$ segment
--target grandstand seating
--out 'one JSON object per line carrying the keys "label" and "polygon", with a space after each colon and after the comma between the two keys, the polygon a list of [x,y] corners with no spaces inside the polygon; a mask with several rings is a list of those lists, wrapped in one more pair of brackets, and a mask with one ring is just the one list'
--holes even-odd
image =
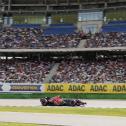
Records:
{"label": "grandstand seating", "polygon": [[12,27],[17,28],[40,28],[42,26],[39,24],[13,24]]}
{"label": "grandstand seating", "polygon": [[[2,60],[1,58],[0,65],[0,82],[19,83],[43,83],[45,79],[55,65],[55,63],[58,63],[57,70],[49,81],[56,83],[65,83],[63,82],[72,83],[126,83],[126,65],[125,58],[117,58],[113,59],[109,58],[104,58],[93,60],[77,59],[62,59],[58,61],[51,59],[51,62],[47,60],[48,61],[28,60],[30,59],[25,60],[21,59],[22,60],[11,59],[13,60]],[[73,48],[77,48],[81,38],[79,33],[73,34],[76,28],[73,24],[51,24],[50,27],[45,30],[43,35],[43,30],[41,29],[39,24],[20,24],[16,25],[12,25],[12,27],[3,28],[0,34],[0,40],[1,48]],[[111,30],[115,28],[117,32],[107,33],[97,33],[90,38],[87,42],[87,48],[98,47],[102,48],[103,47],[126,47],[126,33],[120,32],[126,25],[126,21],[119,21],[117,22],[110,22],[104,26],[109,32],[109,28]]]}
{"label": "grandstand seating", "polygon": [[126,24],[126,21],[111,21],[109,22],[107,23],[109,24]]}
{"label": "grandstand seating", "polygon": [[97,60],[93,60],[75,59],[70,59],[68,60],[66,59],[62,61],[61,62],[58,69],[56,73],[52,78],[51,82],[58,83],[125,83],[126,81],[126,65],[125,58],[123,59],[124,58],[110,59],[106,59],[102,58]]}
{"label": "grandstand seating", "polygon": [[108,22],[108,24],[104,25],[102,28],[102,32],[126,32],[126,21],[110,21],[112,22]]}
{"label": "grandstand seating", "polygon": [[44,35],[52,35],[50,34],[59,35],[72,34],[75,32],[76,28],[73,24],[51,24],[48,28],[44,30]]}
{"label": "grandstand seating", "polygon": [[49,81],[51,82],[58,83],[125,83],[126,81],[126,64],[125,59],[126,61],[125,57],[116,58],[118,57],[114,58],[103,58],[88,60],[89,59],[78,58],[74,59],[74,58],[58,60],[52,59],[45,60],[43,59],[38,60],[36,59],[28,60],[30,59],[10,59],[6,60],[2,59],[0,61],[0,82],[17,83],[43,83],[45,79],[53,68],[54,68],[56,63],[58,63],[57,69],[53,74]]}
{"label": "grandstand seating", "polygon": [[109,32],[111,33],[106,32],[102,32],[100,33],[96,33],[92,38],[87,40],[86,44],[84,45],[86,48],[90,48],[99,47],[99,48],[104,47],[126,47],[126,40],[125,42],[126,38],[126,33],[120,32]]}
{"label": "grandstand seating", "polygon": [[38,83],[43,82],[44,79],[51,69],[53,65],[53,63],[49,61],[45,60],[42,61],[38,60],[40,61],[33,59],[35,60],[21,59],[16,59],[4,60],[0,59],[0,82],[17,83],[29,83],[27,82],[34,83]]}
{"label": "grandstand seating", "polygon": [[[75,48],[79,45],[80,41],[80,35],[79,33],[73,34],[67,35],[69,34],[61,35],[55,35],[51,34],[51,36],[47,36],[43,35],[43,29],[35,28],[20,28],[7,27],[3,28],[1,32],[0,33],[0,44],[1,44],[0,48],[25,48],[30,48],[34,49],[39,48]],[[63,28],[63,32],[67,33],[65,32]],[[23,27],[25,26],[20,26]],[[69,31],[68,29],[67,31]]]}
{"label": "grandstand seating", "polygon": [[65,23],[61,24],[50,24],[51,27],[58,27],[65,26],[63,27],[70,26],[74,26],[74,24],[69,24],[71,23],[63,24]]}

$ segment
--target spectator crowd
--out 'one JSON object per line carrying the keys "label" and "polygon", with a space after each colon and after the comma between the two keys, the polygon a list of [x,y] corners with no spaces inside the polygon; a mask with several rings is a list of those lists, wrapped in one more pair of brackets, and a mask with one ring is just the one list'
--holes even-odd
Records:
{"label": "spectator crowd", "polygon": [[0,82],[17,83],[38,83],[43,82],[44,79],[49,72],[52,67],[53,63],[49,62],[51,61],[46,61],[30,60],[23,60],[11,59],[9,60],[0,60]]}
{"label": "spectator crowd", "polygon": [[71,83],[121,83],[126,82],[126,59],[118,59],[114,60],[108,59],[104,59],[93,61],[88,61],[81,59],[76,59],[72,60],[65,60],[60,63],[62,64],[60,64],[57,72],[56,75],[53,76],[51,82],[58,83],[68,82]]}
{"label": "spectator crowd", "polygon": [[0,44],[1,44],[0,48],[6,48],[4,49],[9,48],[34,48],[38,45],[36,44],[39,44],[39,41],[41,38],[42,31],[40,29],[30,28],[18,28],[6,27],[8,28],[3,28],[3,29],[0,33]]}
{"label": "spectator crowd", "polygon": [[[80,32],[68,35],[69,34],[63,35],[53,35],[47,36],[43,34],[43,30],[39,28],[20,28],[8,27],[4,27],[0,32],[0,44],[1,44],[0,48],[7,49],[5,48],[17,49],[26,48],[31,49],[29,48],[34,49],[41,48],[39,49],[58,48],[74,48],[78,47],[79,44],[81,39],[86,37],[84,37],[85,34],[84,35]],[[126,33],[116,32],[108,33],[100,32],[102,33],[96,33],[96,34],[91,36],[84,45],[84,47],[88,48],[101,47],[125,47],[126,45]]]}
{"label": "spectator crowd", "polygon": [[[126,81],[126,58],[122,57],[124,58],[117,58],[113,59],[109,58],[103,58],[95,60],[75,59],[67,59],[59,61],[58,60],[59,66],[57,71],[50,81],[50,82],[59,83],[65,83],[63,82],[72,83],[125,83]],[[0,49],[41,49],[64,48],[74,48],[78,47],[79,44],[82,37],[81,37],[79,33],[75,33],[70,35],[66,34],[67,35],[53,35],[47,36],[43,35],[43,31],[42,29],[30,28],[21,28],[5,27],[7,28],[3,28],[0,32]],[[52,68],[55,62],[55,60],[49,61],[50,60],[45,60],[41,61],[41,60],[18,59],[13,59],[7,60],[0,59],[0,82],[19,83],[42,83]],[[90,39],[87,39],[86,45],[83,47],[88,48],[95,48],[108,47],[126,47],[126,33],[118,33],[115,32],[111,33],[97,33],[94,35],[92,35]],[[82,36],[84,37],[83,33]]]}
{"label": "spectator crowd", "polygon": [[58,83],[125,83],[126,81],[126,60],[125,58],[113,59],[104,59],[106,58],[94,60],[89,60],[81,58],[82,59],[65,59],[60,61],[50,60],[39,60],[19,59],[11,59],[5,60],[1,59],[0,62],[0,82],[11,83],[43,83],[45,78],[46,78],[50,71],[55,65],[55,63],[58,63],[59,65],[57,70],[52,77],[53,78],[49,81],[51,82]]}
{"label": "spectator crowd", "polygon": [[70,35],[58,35],[44,36],[42,40],[42,44],[44,48],[75,48],[79,45],[80,41],[79,34],[74,34]]}
{"label": "spectator crowd", "polygon": [[5,48],[19,49],[24,48],[22,49],[29,48],[35,49],[38,48],[70,48],[77,47],[80,41],[80,37],[78,33],[73,34],[69,35],[55,35],[45,36],[43,35],[43,31],[42,29],[32,28],[21,28],[5,27],[7,28],[3,28],[0,32],[0,44],[1,44],[0,48],[7,49]]}
{"label": "spectator crowd", "polygon": [[90,38],[92,39],[88,39],[85,47],[88,48],[92,48],[97,47],[95,48],[100,47],[98,48],[105,47],[126,47],[126,33],[116,32],[108,33],[100,32],[102,33],[97,33]]}

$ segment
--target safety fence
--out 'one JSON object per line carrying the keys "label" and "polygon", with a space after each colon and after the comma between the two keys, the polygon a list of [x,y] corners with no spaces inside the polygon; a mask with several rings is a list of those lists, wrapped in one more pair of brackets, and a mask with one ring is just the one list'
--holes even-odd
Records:
{"label": "safety fence", "polygon": [[114,84],[86,84],[74,83],[76,84],[72,83],[56,83],[40,84],[25,84],[11,83],[13,84],[9,83],[1,83],[0,86],[0,92],[28,92],[49,93],[107,93],[105,94],[110,93],[108,94],[113,93],[117,94],[121,93],[126,94],[126,83]]}

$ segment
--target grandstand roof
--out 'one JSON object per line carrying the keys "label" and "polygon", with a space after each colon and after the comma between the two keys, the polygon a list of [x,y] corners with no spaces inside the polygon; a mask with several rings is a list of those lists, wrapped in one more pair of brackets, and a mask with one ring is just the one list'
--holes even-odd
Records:
{"label": "grandstand roof", "polygon": [[34,13],[35,12],[44,13],[48,12],[53,13],[51,12],[66,11],[75,11],[89,9],[101,9],[122,8],[126,8],[126,0],[92,0],[94,1],[90,0],[0,0],[0,3],[3,3],[1,4],[0,5],[4,8],[0,9],[3,12],[21,13],[26,12],[30,12]]}

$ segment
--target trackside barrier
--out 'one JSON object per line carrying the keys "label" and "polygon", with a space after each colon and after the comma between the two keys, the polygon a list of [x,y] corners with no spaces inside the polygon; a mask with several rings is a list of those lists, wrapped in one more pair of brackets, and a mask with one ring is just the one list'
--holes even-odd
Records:
{"label": "trackside barrier", "polygon": [[105,94],[110,93],[112,93],[117,94],[122,93],[126,94],[126,83],[116,84],[70,84],[64,83],[56,84],[50,83],[52,84],[45,84],[45,91],[43,92],[48,93],[107,93]]}
{"label": "trackside barrier", "polygon": [[36,92],[41,93],[103,93],[107,94],[107,93],[111,94],[109,93],[116,94],[126,94],[126,83],[114,84],[86,84],[74,83],[76,84],[72,83],[56,83],[40,84],[25,84],[21,83],[23,84],[13,83],[0,83],[0,92],[33,92],[38,93]]}
{"label": "trackside barrier", "polygon": [[20,84],[16,83],[11,83],[13,84],[9,83],[2,83],[4,84],[0,84],[0,92],[40,92],[38,93],[43,92],[44,92],[44,85],[40,84],[22,84],[18,83]]}

